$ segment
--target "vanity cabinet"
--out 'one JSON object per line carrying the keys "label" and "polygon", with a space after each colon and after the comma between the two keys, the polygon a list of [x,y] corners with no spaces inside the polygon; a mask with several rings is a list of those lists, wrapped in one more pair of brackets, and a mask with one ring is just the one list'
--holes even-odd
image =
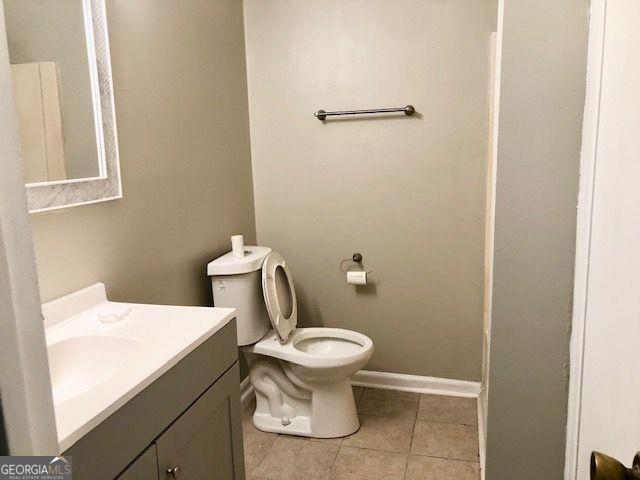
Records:
{"label": "vanity cabinet", "polygon": [[64,456],[72,456],[74,480],[172,480],[177,477],[183,480],[244,480],[244,466],[242,436],[238,357],[235,321],[231,321],[113,414],[64,452]]}
{"label": "vanity cabinet", "polygon": [[176,477],[185,480],[226,479],[236,479],[235,471],[236,465],[235,454],[242,451],[241,435],[234,435],[232,426],[240,414],[229,394],[237,380],[237,375],[230,376],[226,374],[191,407],[159,437],[156,443],[158,466],[161,480],[174,478],[174,472]]}
{"label": "vanity cabinet", "polygon": [[117,477],[117,480],[158,480],[158,465],[156,447],[155,444],[151,446],[126,469],[122,474]]}

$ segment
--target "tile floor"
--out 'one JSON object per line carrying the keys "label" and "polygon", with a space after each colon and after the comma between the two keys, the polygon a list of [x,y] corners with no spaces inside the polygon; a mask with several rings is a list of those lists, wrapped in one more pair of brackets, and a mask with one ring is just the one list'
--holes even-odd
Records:
{"label": "tile floor", "polygon": [[245,407],[243,421],[245,457],[247,480],[452,480],[479,480],[477,412],[476,399],[469,399],[354,387],[354,393],[362,425],[359,431],[343,439],[314,439],[266,433],[256,430],[251,421],[254,405],[250,404]]}

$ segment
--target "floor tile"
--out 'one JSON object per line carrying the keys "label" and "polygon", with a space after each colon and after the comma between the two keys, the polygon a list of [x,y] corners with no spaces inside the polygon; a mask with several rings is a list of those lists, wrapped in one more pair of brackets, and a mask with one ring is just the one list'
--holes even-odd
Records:
{"label": "floor tile", "polygon": [[280,434],[282,436],[289,438],[297,439],[301,440],[321,443],[339,446],[342,445],[343,439],[345,437],[331,438],[316,438],[292,435]]}
{"label": "floor tile", "polygon": [[420,456],[416,455],[410,455],[405,480],[480,480],[480,468],[479,463]]}
{"label": "floor tile", "polygon": [[360,414],[368,415],[391,416],[415,418],[418,406],[419,398],[419,394],[408,392],[402,392],[389,390],[375,389],[365,389],[361,399],[358,405],[358,410]]}
{"label": "floor tile", "polygon": [[244,448],[245,470],[248,477],[264,458],[276,439],[278,435],[260,431],[253,426],[251,415],[244,412],[242,421],[243,429],[243,440]]}
{"label": "floor tile", "polygon": [[354,394],[361,422],[361,429],[349,437],[333,439],[314,439],[261,432],[253,426],[252,419],[255,403],[251,402],[243,406],[243,427],[247,480],[383,480],[479,480],[477,415],[475,399],[460,398],[354,387]]}
{"label": "floor tile", "polygon": [[477,400],[474,398],[468,398],[433,395],[421,395],[418,410],[417,419],[427,421],[473,425],[477,425],[478,418],[477,407]]}
{"label": "floor tile", "polygon": [[263,480],[326,480],[340,447],[333,445],[286,436],[278,436],[264,459],[254,471],[252,478]]}
{"label": "floor tile", "polygon": [[417,421],[415,425],[413,438],[411,448],[411,453],[415,454],[461,460],[478,461],[478,432],[475,426],[431,422]]}
{"label": "floor tile", "polygon": [[406,469],[407,455],[405,454],[362,449],[343,446],[339,452],[329,478],[331,480],[402,480]]}
{"label": "floor tile", "polygon": [[264,459],[277,437],[277,435],[256,431],[258,433],[252,432],[244,432],[244,448],[245,470],[249,476]]}
{"label": "floor tile", "polygon": [[361,426],[359,431],[344,439],[343,445],[347,446],[365,448],[393,452],[408,453],[410,448],[413,431],[414,422],[414,418],[394,417],[386,417],[367,415],[360,415],[360,420]]}
{"label": "floor tile", "polygon": [[318,438],[309,438],[310,441],[339,446],[343,444],[343,437],[338,437],[340,438],[328,438],[324,439]]}

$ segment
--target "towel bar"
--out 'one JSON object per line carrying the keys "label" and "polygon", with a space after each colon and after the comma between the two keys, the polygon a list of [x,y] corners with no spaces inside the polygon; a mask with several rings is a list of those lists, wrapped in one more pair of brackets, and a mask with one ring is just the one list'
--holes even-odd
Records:
{"label": "towel bar", "polygon": [[415,108],[411,104],[404,107],[373,109],[354,110],[342,111],[334,111],[328,112],[324,110],[319,110],[313,113],[318,120],[323,121],[329,116],[355,115],[366,114],[392,113],[397,112],[404,112],[408,116],[415,114]]}

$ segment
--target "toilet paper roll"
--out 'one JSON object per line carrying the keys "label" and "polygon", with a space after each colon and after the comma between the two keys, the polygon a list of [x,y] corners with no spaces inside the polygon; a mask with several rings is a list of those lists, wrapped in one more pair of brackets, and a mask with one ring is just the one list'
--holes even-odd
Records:
{"label": "toilet paper roll", "polygon": [[231,237],[233,257],[238,258],[244,258],[244,244],[243,235],[235,235]]}
{"label": "toilet paper roll", "polygon": [[354,285],[367,285],[367,271],[347,271],[347,283]]}

